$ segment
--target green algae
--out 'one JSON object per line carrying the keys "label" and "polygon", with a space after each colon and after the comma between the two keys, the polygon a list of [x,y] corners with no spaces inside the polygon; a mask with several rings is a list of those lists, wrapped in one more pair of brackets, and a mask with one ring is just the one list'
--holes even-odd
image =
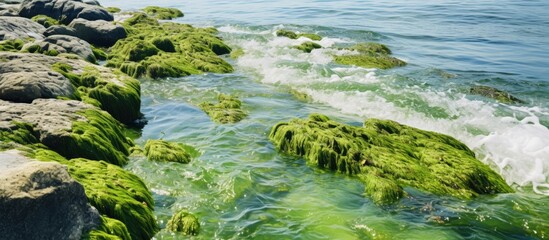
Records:
{"label": "green algae", "polygon": [[123,23],[128,32],[128,37],[120,40],[110,49],[107,66],[119,69],[123,72],[133,77],[146,77],[150,78],[179,77],[205,72],[226,73],[234,71],[233,67],[218,55],[230,54],[231,50],[220,38],[214,35],[218,31],[210,28],[195,28],[189,25],[170,22],[159,23],[157,20],[142,13],[137,13]]}
{"label": "green algae", "polygon": [[37,15],[33,17],[32,16],[31,20],[42,25],[46,28],[56,25],[60,25],[60,22],[57,20],[48,16],[44,15]]}
{"label": "green algae", "polygon": [[92,46],[92,51],[96,59],[102,61],[107,60],[108,55],[107,54],[106,52],[99,48]]}
{"label": "green algae", "polygon": [[22,48],[25,43],[23,40],[19,39],[14,39],[16,40],[8,40],[0,41],[0,51],[19,52]]}
{"label": "green algae", "polygon": [[363,67],[370,68],[374,68],[387,69],[406,65],[406,62],[394,57],[390,56],[391,52],[389,48],[383,44],[375,43],[361,43],[347,49],[349,50],[358,52],[358,54],[344,55],[338,55],[333,58],[336,63],[344,65],[350,65]]}
{"label": "green algae", "polygon": [[350,126],[333,121],[324,115],[312,114],[308,120],[294,119],[287,123],[283,122],[273,127],[269,136],[271,140],[279,150],[293,155],[302,156],[309,162],[323,168],[351,175],[357,175],[359,179],[365,183],[366,194],[379,204],[384,204],[396,201],[406,194],[402,188],[408,186],[436,194],[449,195],[460,198],[467,199],[483,194],[507,193],[513,191],[498,174],[476,159],[473,152],[466,146],[450,136],[418,129],[387,120],[370,119],[366,120],[363,127]]}
{"label": "green algae", "polygon": [[230,57],[233,59],[237,59],[246,53],[244,51],[242,48],[237,48],[239,49],[232,50],[230,54]]}
{"label": "green algae", "polygon": [[144,152],[148,159],[154,161],[168,162],[189,163],[191,159],[191,155],[186,151],[182,144],[176,143],[168,142],[164,140],[154,140],[150,139],[146,141]]}
{"label": "green algae", "polygon": [[30,124],[22,122],[12,122],[14,126],[8,129],[3,129],[0,132],[0,141],[5,142],[13,142],[24,145],[30,144],[39,143],[39,138],[38,134],[34,129],[34,127]]}
{"label": "green algae", "polygon": [[219,94],[218,99],[219,103],[215,104],[207,102],[200,103],[199,107],[205,112],[216,122],[224,124],[227,123],[235,123],[240,121],[248,115],[241,108],[242,103],[238,98],[228,95],[223,94]]}
{"label": "green algae", "polygon": [[101,217],[102,224],[98,228],[93,230],[89,232],[88,236],[83,237],[83,239],[96,240],[130,240],[132,239],[125,224],[118,220],[104,216]]}
{"label": "green algae", "polygon": [[167,225],[167,229],[173,232],[180,232],[184,235],[198,235],[200,228],[200,224],[198,219],[194,215],[190,213],[185,210],[180,210],[168,221]]}
{"label": "green algae", "polygon": [[[139,177],[117,166],[101,161],[92,161],[85,159],[72,159],[68,165],[68,169],[71,176],[83,185],[90,204],[96,208],[102,214],[110,218],[118,220],[124,224],[132,239],[151,239],[159,229],[157,225],[153,214],[154,202],[150,192]],[[104,226],[107,231],[102,230],[108,234],[123,237],[125,231],[117,222],[109,221]]]}
{"label": "green algae", "polygon": [[24,51],[31,53],[42,54],[50,56],[55,56],[59,55],[59,53],[58,51],[54,49],[50,49],[48,50],[44,49],[38,45],[34,44],[35,45],[30,45],[30,46],[23,50]]}
{"label": "green algae", "polygon": [[307,53],[310,53],[312,50],[322,48],[322,46],[316,43],[307,41],[309,42],[305,42],[295,47],[295,48]]}
{"label": "green algae", "polygon": [[121,12],[121,9],[117,7],[106,7],[106,10],[111,13],[117,13]]}
{"label": "green algae", "polygon": [[87,66],[78,74],[74,72],[71,65],[64,63],[55,63],[52,67],[53,70],[60,73],[69,79],[73,85],[77,90],[77,96],[75,98],[98,107],[110,113],[116,119],[125,124],[131,124],[137,119],[141,117],[140,106],[140,84],[138,80],[129,77],[122,73],[115,70],[113,74],[103,74],[96,68],[92,66]]}
{"label": "green algae", "polygon": [[298,34],[292,31],[281,29],[282,30],[278,30],[276,33],[277,36],[286,37],[292,39],[297,39],[300,37],[305,37],[315,41],[319,41],[322,40],[322,37],[316,34],[310,33],[302,33]]}
{"label": "green algae", "polygon": [[155,6],[148,6],[143,9],[144,12],[154,17],[155,18],[163,20],[170,20],[174,18],[183,17],[184,15],[181,11],[175,8],[167,8]]}
{"label": "green algae", "polygon": [[478,85],[480,86],[474,86],[469,89],[470,93],[494,99],[502,103],[512,104],[519,103],[523,103],[523,101],[513,96],[509,93],[500,90],[492,87],[486,86],[482,86]]}

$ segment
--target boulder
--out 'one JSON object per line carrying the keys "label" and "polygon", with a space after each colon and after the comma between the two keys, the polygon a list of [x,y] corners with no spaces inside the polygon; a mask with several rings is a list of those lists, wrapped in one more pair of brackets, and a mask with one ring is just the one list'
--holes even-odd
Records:
{"label": "boulder", "polygon": [[100,216],[96,209],[90,206],[82,186],[69,176],[66,166],[53,162],[43,162],[31,160],[15,150],[0,152],[0,211],[2,215],[0,219],[0,236],[4,239],[80,239],[92,229],[100,224]]}
{"label": "boulder", "polygon": [[148,139],[145,145],[145,154],[149,160],[154,161],[168,162],[189,163],[191,159],[191,155],[186,151],[183,144],[168,142],[164,140],[158,140]]}
{"label": "boulder", "polygon": [[235,123],[240,121],[246,117],[248,114],[241,109],[241,101],[236,97],[223,94],[219,94],[218,99],[219,103],[215,104],[207,102],[203,102],[198,106],[211,117],[210,118],[216,122],[224,124],[229,123]]}
{"label": "boulder", "polygon": [[109,47],[113,45],[120,39],[126,38],[127,34],[123,26],[102,20],[89,21],[85,19],[75,19],[68,25],[75,30],[77,36],[82,39],[86,41],[95,45]]}
{"label": "boulder", "polygon": [[95,63],[96,59],[91,46],[88,42],[76,37],[65,35],[52,35],[40,40],[36,40],[35,42],[26,44],[23,48],[23,50],[34,47],[34,48],[39,47],[42,52],[48,52],[54,50],[59,53],[71,53],[75,54],[79,56],[83,59],[89,62]]}
{"label": "boulder", "polygon": [[114,20],[113,15],[104,8],[97,5],[85,3],[80,1],[68,0],[24,0],[21,4],[19,11],[19,15],[27,18],[31,18],[37,15],[45,15],[57,20],[64,24],[68,24],[76,18],[81,18],[89,20],[99,20],[112,21]]}
{"label": "boulder", "polygon": [[7,40],[24,39],[29,38],[42,39],[45,28],[41,25],[29,19],[20,17],[12,17],[0,16],[0,40]]}
{"label": "boulder", "polygon": [[77,35],[75,29],[64,25],[55,25],[47,28],[44,32],[44,36],[61,35],[65,35],[77,37]]}
{"label": "boulder", "polygon": [[83,60],[60,57],[54,57],[38,54],[0,52],[0,99],[19,102],[30,102],[38,98],[55,98],[62,97],[80,100],[105,110],[122,123],[131,124],[141,117],[140,108],[140,82],[116,70],[92,64]]}
{"label": "boulder", "polygon": [[9,16],[13,17],[14,16],[18,16],[18,12],[19,4],[8,3],[0,2],[0,16]]}

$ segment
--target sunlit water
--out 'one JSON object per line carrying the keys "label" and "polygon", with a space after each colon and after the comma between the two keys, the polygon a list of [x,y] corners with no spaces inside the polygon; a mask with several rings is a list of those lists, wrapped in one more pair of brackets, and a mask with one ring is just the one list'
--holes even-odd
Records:
{"label": "sunlit water", "polygon": [[[136,142],[141,145],[149,138],[162,138],[191,145],[199,151],[189,165],[150,162],[140,158],[134,158],[127,168],[143,178],[155,195],[157,221],[163,227],[174,211],[185,207],[201,219],[202,229],[198,239],[463,239],[532,239],[549,238],[549,18],[547,1],[378,1],[217,1],[209,0],[197,2],[162,0],[153,4],[181,9],[187,16],[176,21],[202,26],[215,26],[230,47],[243,49],[245,54],[236,60],[227,59],[237,70],[231,74],[207,74],[175,79],[142,82],[143,112],[149,121]],[[355,125],[370,117],[389,119],[420,128],[448,134],[464,142],[477,154],[477,158],[501,174],[518,193],[483,197],[470,201],[434,196],[408,188],[410,196],[395,205],[379,207],[363,196],[364,186],[354,178],[328,172],[306,165],[304,160],[278,153],[266,137],[271,127],[279,121],[306,116],[313,112],[322,113],[340,121]],[[396,56],[408,62],[408,66],[391,70],[368,69],[336,65],[330,58],[340,47],[366,41],[375,41],[389,45]],[[234,94],[240,97],[249,116],[239,124],[216,125],[196,105],[205,100],[214,101],[218,93]],[[313,32],[325,37],[320,43],[324,48],[308,54],[291,48],[306,40],[275,37],[275,31],[282,28],[302,32]],[[468,94],[468,89],[475,85],[486,85],[508,91],[527,103],[506,106],[486,98]],[[125,10],[138,9],[154,3],[125,1],[102,2],[106,6],[118,6]],[[302,101],[291,95],[292,90],[311,95],[312,101]],[[156,237],[161,239],[182,238],[162,230]]]}

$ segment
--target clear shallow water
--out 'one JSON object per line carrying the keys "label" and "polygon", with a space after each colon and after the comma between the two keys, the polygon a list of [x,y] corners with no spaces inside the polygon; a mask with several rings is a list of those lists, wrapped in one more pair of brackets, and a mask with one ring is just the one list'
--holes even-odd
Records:
{"label": "clear shallow water", "polygon": [[[246,54],[237,60],[229,60],[236,70],[234,74],[217,75],[211,74],[155,81],[143,81],[143,112],[150,121],[136,141],[141,144],[151,137],[184,142],[201,152],[190,165],[152,163],[142,159],[134,159],[128,168],[143,177],[155,195],[157,220],[163,226],[175,210],[185,207],[198,215],[203,226],[199,239],[275,239],[399,239],[403,238],[470,239],[526,239],[547,238],[549,226],[549,77],[549,16],[543,12],[549,5],[546,1],[439,1],[426,3],[418,1],[219,1],[182,2],[156,0],[155,5],[180,8],[187,16],[176,21],[202,26],[216,26],[230,47],[243,49]],[[303,160],[278,154],[267,139],[268,131],[275,123],[297,117],[305,117],[312,112],[320,112],[338,120],[358,125],[367,117],[390,119],[420,128],[452,135],[467,144],[481,160],[500,173],[516,189],[518,193],[483,197],[470,202],[433,196],[410,189],[411,197],[387,208],[376,206],[362,195],[364,186],[355,179],[323,171],[306,165]],[[396,56],[409,62],[407,67],[384,71],[334,65],[330,60],[337,47],[365,41],[377,41],[389,45]],[[219,92],[238,95],[244,102],[244,108],[251,115],[239,124],[217,125],[195,106],[205,100],[213,100]],[[326,37],[319,43],[326,48],[306,54],[291,48],[303,41],[275,37],[274,32],[281,28],[304,32],[315,32]],[[487,85],[508,91],[527,102],[519,105],[506,105],[467,93],[469,87],[476,84]],[[102,4],[129,10],[148,6],[147,2],[113,1]],[[290,94],[291,89],[309,94],[313,100],[305,103]],[[157,238],[181,238],[161,230]]]}

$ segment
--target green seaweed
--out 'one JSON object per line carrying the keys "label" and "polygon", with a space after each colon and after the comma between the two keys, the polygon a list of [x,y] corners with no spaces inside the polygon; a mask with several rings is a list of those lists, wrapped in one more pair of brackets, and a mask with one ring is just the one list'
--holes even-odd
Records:
{"label": "green seaweed", "polygon": [[60,25],[60,22],[57,20],[48,16],[44,15],[37,15],[33,17],[32,16],[31,20],[42,25],[46,28],[56,25]]}
{"label": "green seaweed", "polygon": [[93,230],[89,232],[88,236],[84,236],[83,239],[96,240],[130,240],[132,239],[125,224],[118,220],[104,216],[101,217],[102,223],[98,228]]}
{"label": "green seaweed", "polygon": [[[119,167],[103,161],[92,161],[85,159],[72,159],[68,165],[68,169],[71,176],[83,185],[90,204],[96,208],[102,214],[110,218],[117,219],[125,225],[132,239],[151,239],[159,229],[156,223],[153,213],[154,202],[150,192],[139,177]],[[104,232],[110,235],[116,235],[124,239],[125,232],[122,226],[116,221],[107,221],[102,228]]]}
{"label": "green seaweed", "polygon": [[198,235],[200,228],[200,224],[198,219],[194,215],[190,213],[185,210],[180,210],[168,221],[167,225],[167,229],[173,232],[180,232],[184,235]]}
{"label": "green seaweed", "polygon": [[474,86],[470,88],[470,93],[473,94],[480,95],[486,97],[491,98],[503,103],[512,104],[519,103],[523,103],[523,101],[513,96],[509,93],[500,90],[492,87],[478,85],[480,86]]}
{"label": "green seaweed", "polygon": [[277,36],[286,37],[292,39],[297,39],[300,37],[305,37],[315,41],[319,41],[322,40],[322,37],[316,34],[310,33],[302,33],[298,34],[292,31],[281,29],[282,30],[278,30],[276,33]]}
{"label": "green seaweed", "polygon": [[102,61],[107,60],[107,56],[108,56],[106,52],[99,48],[92,46],[92,51],[96,59]]}
{"label": "green seaweed", "polygon": [[219,123],[235,123],[240,121],[248,115],[241,108],[241,102],[238,98],[228,95],[223,94],[219,94],[218,97],[219,104],[214,104],[207,102],[200,103],[199,107],[211,117],[215,121]]}
{"label": "green seaweed", "polygon": [[246,53],[244,51],[242,48],[237,48],[239,49],[232,50],[230,54],[230,57],[233,59],[237,59]]}
{"label": "green seaweed", "polygon": [[317,49],[322,48],[322,46],[316,43],[307,41],[309,42],[305,42],[295,47],[295,48],[307,53],[310,53],[313,49]]}
{"label": "green seaweed", "polygon": [[22,48],[25,43],[23,40],[19,39],[14,39],[16,40],[8,40],[0,41],[0,51],[19,52]]}
{"label": "green seaweed", "polygon": [[338,55],[334,56],[334,61],[339,64],[357,66],[369,68],[374,68],[387,69],[406,65],[406,62],[394,57],[390,56],[391,52],[389,48],[383,44],[375,43],[361,43],[347,49],[358,52],[358,54],[346,55]]}
{"label": "green seaweed", "polygon": [[149,160],[155,161],[168,162],[189,163],[191,159],[191,155],[186,151],[182,144],[176,143],[168,142],[164,140],[156,140],[148,139],[145,145],[145,154]]}
{"label": "green seaweed", "polygon": [[117,13],[121,12],[121,9],[117,7],[106,7],[106,10],[111,13]]}
{"label": "green seaweed", "polygon": [[498,174],[476,159],[474,154],[467,146],[450,136],[409,127],[390,120],[367,119],[362,127],[350,126],[333,121],[324,115],[313,114],[306,120],[296,119],[278,124],[273,127],[269,136],[271,140],[280,151],[290,154],[304,157],[309,162],[323,168],[351,175],[357,175],[366,185],[366,194],[379,204],[393,203],[406,194],[402,188],[408,186],[436,194],[450,195],[459,198],[468,199],[481,194],[507,193],[513,191]]}
{"label": "green seaweed", "polygon": [[30,144],[39,143],[39,133],[35,131],[33,126],[30,124],[22,122],[13,122],[13,127],[6,129],[0,129],[0,141],[5,142],[13,142],[24,145]]}
{"label": "green seaweed", "polygon": [[170,20],[174,18],[183,17],[184,15],[179,9],[173,8],[167,8],[155,6],[148,6],[143,9],[144,12],[158,19],[165,20]]}

